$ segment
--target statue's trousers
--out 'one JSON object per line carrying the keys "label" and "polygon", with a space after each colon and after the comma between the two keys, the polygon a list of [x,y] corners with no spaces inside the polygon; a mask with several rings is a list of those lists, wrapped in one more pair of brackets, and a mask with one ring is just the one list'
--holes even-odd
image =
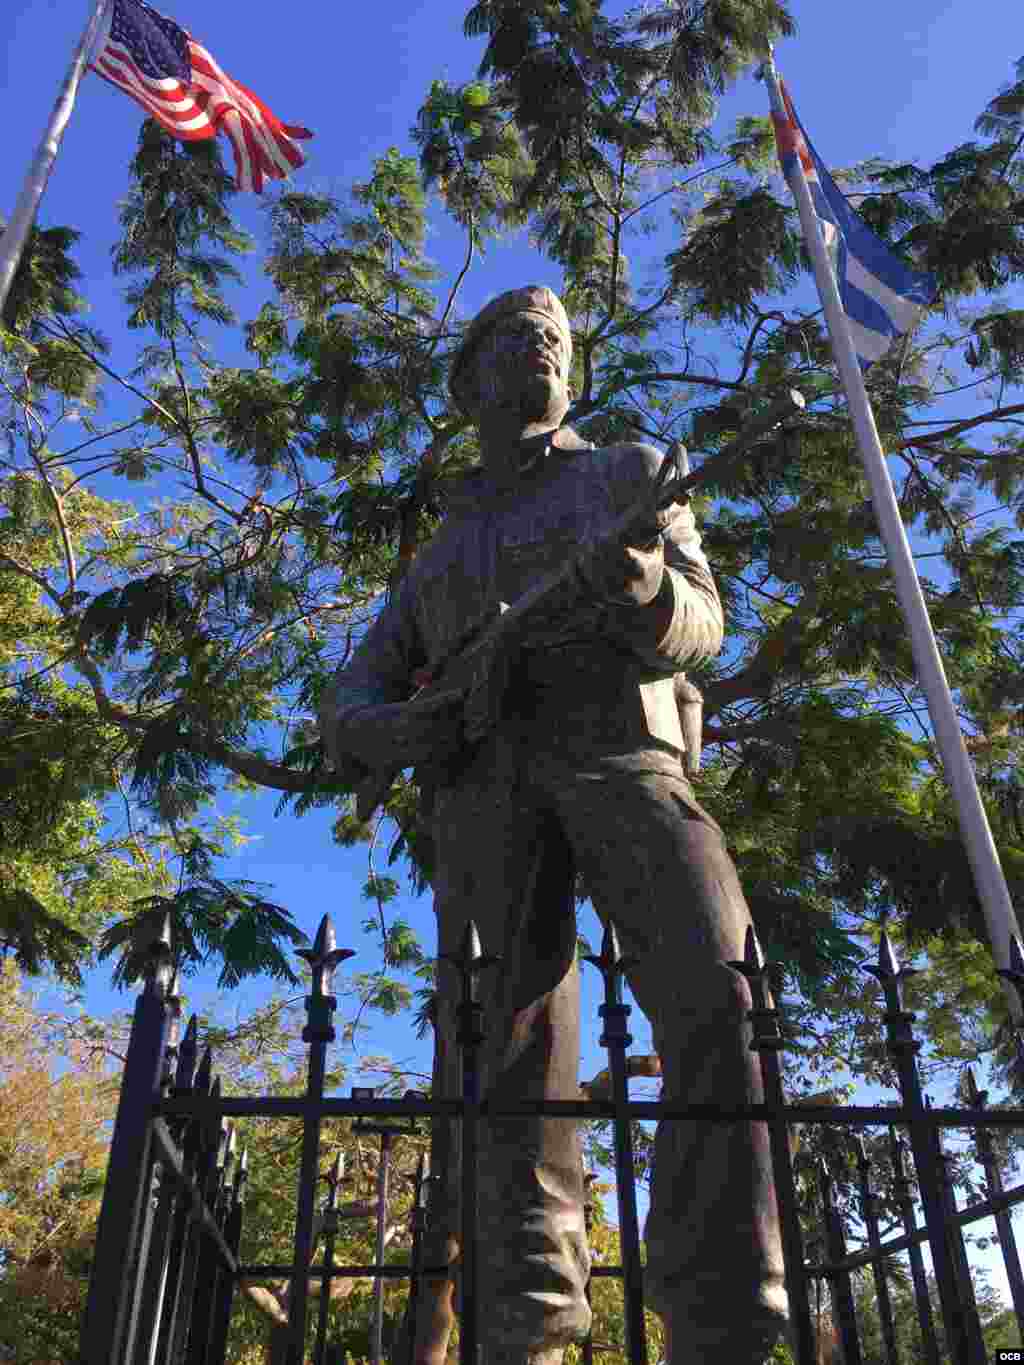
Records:
{"label": "statue's trousers", "polygon": [[[724,963],[742,958],[749,913],[720,832],[696,803],[680,762],[661,750],[581,759],[555,742],[541,745],[535,728],[527,743],[493,737],[451,784],[438,791],[433,811],[440,952],[457,953],[467,919],[476,919],[485,952],[501,953],[502,965],[482,975],[481,996],[487,1003],[482,1093],[488,1097],[578,1098],[579,1020],[573,880],[576,867],[600,916],[615,919],[624,955],[636,959],[626,980],[651,1026],[664,1077],[663,1099],[679,1102],[741,1104],[763,1099],[756,1055],[749,1050],[749,992],[745,981]],[[671,1318],[673,1357],[752,1359],[780,1325],[783,1265],[765,1124],[664,1121],[658,1127],[647,1239],[646,1305]],[[552,1346],[585,1336],[590,1315],[583,1293],[588,1274],[581,1162],[575,1122],[530,1116],[482,1124],[479,1214],[482,1334],[493,1354]],[[435,1255],[454,1248],[458,1227],[458,1124],[436,1121],[431,1244]],[[441,964],[436,1085],[446,1097],[461,1091],[455,1028],[458,973]]]}

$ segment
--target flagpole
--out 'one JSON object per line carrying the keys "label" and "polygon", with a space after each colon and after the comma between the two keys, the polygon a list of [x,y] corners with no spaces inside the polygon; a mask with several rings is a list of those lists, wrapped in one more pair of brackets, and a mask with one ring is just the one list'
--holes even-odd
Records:
{"label": "flagpole", "polygon": [[30,168],[21,189],[11,218],[0,236],[0,317],[5,307],[9,291],[59,150],[61,140],[71,114],[78,88],[91,51],[112,0],[95,0],[92,14],[73,55],[72,61]]}
{"label": "flagpole", "polygon": [[[926,700],[945,773],[953,794],[961,830],[998,968],[1010,968],[1010,936],[1019,934],[1016,917],[962,733],[908,541],[834,275],[819,226],[801,159],[797,154],[792,175],[787,178],[794,195],[848,405],[881,536],[886,549],[903,617],[909,632],[913,659]],[[770,48],[764,67],[773,112],[783,118],[787,116]],[[1019,1027],[1024,1020],[1024,1014],[1015,988],[1004,979],[1003,987],[1012,1020]]]}

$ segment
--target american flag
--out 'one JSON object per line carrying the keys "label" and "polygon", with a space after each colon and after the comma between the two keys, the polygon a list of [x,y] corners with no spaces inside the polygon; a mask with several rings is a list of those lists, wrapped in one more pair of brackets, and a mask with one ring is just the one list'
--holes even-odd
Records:
{"label": "american flag", "polygon": [[305,127],[282,124],[254,93],[227,75],[208,52],[179,25],[139,0],[113,0],[106,37],[99,44],[91,66],[98,74],[131,96],[174,137],[186,140],[207,140],[223,130],[233,145],[238,189],[261,192],[265,178],[282,179],[305,160],[295,141],[313,136]]}
{"label": "american flag", "polygon": [[888,349],[896,337],[908,332],[938,293],[934,276],[911,269],[880,239],[854,209],[830,175],[806,135],[784,84],[779,82],[785,113],[772,113],[779,159],[788,180],[800,161],[833,269],[850,333],[862,370],[866,370]]}

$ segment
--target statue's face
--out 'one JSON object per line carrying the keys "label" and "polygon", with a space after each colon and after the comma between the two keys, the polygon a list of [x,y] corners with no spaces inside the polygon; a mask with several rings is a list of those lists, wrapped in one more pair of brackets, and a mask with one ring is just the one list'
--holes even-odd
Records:
{"label": "statue's face", "polygon": [[473,357],[475,387],[480,408],[495,407],[516,412],[524,421],[535,422],[550,418],[559,422],[569,406],[567,387],[570,351],[558,327],[541,314],[525,312],[504,317],[480,340]]}

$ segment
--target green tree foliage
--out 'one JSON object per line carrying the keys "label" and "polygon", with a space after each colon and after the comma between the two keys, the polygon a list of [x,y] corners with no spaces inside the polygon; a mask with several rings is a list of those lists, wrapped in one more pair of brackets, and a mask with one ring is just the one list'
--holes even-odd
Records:
{"label": "green tree foliage", "polygon": [[[931,965],[911,990],[940,1063],[987,1055],[1006,1067],[1005,1011],[901,622],[820,315],[794,304],[790,288],[806,264],[788,194],[775,171],[768,120],[750,115],[721,127],[717,98],[793,21],[778,0],[716,0],[608,16],[599,0],[482,0],[467,13],[466,33],[488,39],[480,71],[465,83],[434,82],[404,150],[392,147],[345,196],[286,190],[271,201],[262,306],[238,320],[229,300],[254,246],[231,220],[231,185],[212,142],[179,148],[150,123],[143,127],[113,256],[138,352],[131,370],[115,368],[78,295],[74,230],[44,226],[34,234],[0,331],[0,664],[5,672],[0,715],[0,944],[29,971],[49,966],[71,979],[105,932],[131,980],[131,943],[170,910],[186,964],[222,960],[227,984],[256,969],[283,976],[295,926],[261,889],[228,883],[193,865],[195,848],[225,848],[235,832],[211,822],[210,803],[221,786],[279,791],[282,811],[332,807],[338,841],[381,843],[355,816],[351,773],[329,771],[311,718],[328,679],[445,511],[454,484],[477,457],[474,433],[446,396],[446,371],[463,329],[458,290],[491,241],[525,225],[542,259],[559,270],[575,339],[573,423],[590,440],[684,441],[697,456],[712,456],[784,389],[798,386],[810,400],[806,418],[760,446],[744,473],[705,490],[697,510],[727,605],[728,645],[696,678],[706,697],[705,759],[698,794],[728,832],[812,1090],[843,1066],[884,1080],[872,998],[856,965],[881,926]],[[870,371],[869,385],[940,644],[1013,894],[1024,877],[1024,821],[1017,770],[1021,742],[1024,465],[1020,450],[1022,93],[1019,71],[958,144],[930,167],[872,159],[835,172],[880,234],[908,259],[937,273],[942,293],[926,322]],[[433,875],[416,785],[406,776],[390,797],[388,847],[422,889]],[[465,234],[462,266],[445,279],[424,253],[432,202]],[[430,963],[381,917],[385,943],[426,978]],[[392,886],[383,867],[370,866],[368,893],[381,909]],[[400,1009],[408,996],[390,980],[383,998]],[[954,1040],[970,1015],[969,1047]]]}

